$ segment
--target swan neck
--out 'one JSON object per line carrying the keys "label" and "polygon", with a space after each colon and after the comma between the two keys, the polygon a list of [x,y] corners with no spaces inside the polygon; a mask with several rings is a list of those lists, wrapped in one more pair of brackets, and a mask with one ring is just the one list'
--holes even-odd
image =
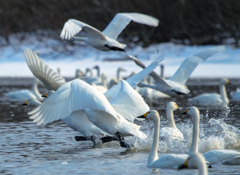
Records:
{"label": "swan neck", "polygon": [[208,174],[207,171],[208,173],[207,169],[206,162],[198,162],[198,163],[197,167],[199,171],[199,175],[207,175]]}
{"label": "swan neck", "polygon": [[118,69],[117,72],[117,80],[119,83],[121,79],[120,75],[121,69]]}
{"label": "swan neck", "polygon": [[102,85],[108,89],[106,81],[106,78],[104,74],[103,73],[101,79],[102,77]]}
{"label": "swan neck", "polygon": [[153,142],[150,153],[148,159],[148,167],[150,167],[152,163],[158,159],[158,148],[159,138],[160,122],[159,116],[157,116],[153,122],[154,122],[154,129]]}
{"label": "swan neck", "polygon": [[100,68],[99,67],[95,68],[97,69],[97,76],[100,77]]}
{"label": "swan neck", "polygon": [[160,69],[160,76],[163,77],[164,75],[164,65],[161,64],[160,67],[161,71]]}
{"label": "swan neck", "polygon": [[38,81],[36,78],[35,81],[32,87],[32,91],[35,96],[39,99],[41,99],[41,95],[38,90]]}
{"label": "swan neck", "polygon": [[195,114],[195,116],[193,116],[193,130],[192,137],[192,141],[189,151],[189,155],[194,153],[198,153],[198,148],[199,132],[199,114]]}
{"label": "swan neck", "polygon": [[220,90],[221,97],[224,103],[229,103],[228,96],[227,98],[226,88],[224,84],[220,84],[219,88]]}
{"label": "swan neck", "polygon": [[171,110],[171,109],[167,107],[166,112],[168,121],[169,127],[176,128],[174,117],[173,110]]}
{"label": "swan neck", "polygon": [[90,73],[90,74],[89,78],[93,78],[93,74],[92,70],[88,68],[86,71],[86,75],[89,71]]}

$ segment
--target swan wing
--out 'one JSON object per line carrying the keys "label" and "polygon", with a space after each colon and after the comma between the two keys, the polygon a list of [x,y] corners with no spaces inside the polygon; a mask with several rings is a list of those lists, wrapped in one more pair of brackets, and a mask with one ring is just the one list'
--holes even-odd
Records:
{"label": "swan wing", "polygon": [[[171,89],[171,85],[168,84],[165,79],[158,75],[156,72],[152,71],[150,74],[157,84],[161,84],[161,87],[169,89],[170,87]],[[140,61],[140,60],[135,57],[131,56],[129,56],[137,65],[144,69],[145,68],[147,67]]]}
{"label": "swan wing", "polygon": [[146,104],[141,95],[130,86],[126,81],[122,80],[121,81],[121,88],[119,92],[110,102],[113,107],[117,113],[118,113],[125,118],[132,122],[136,117],[144,114],[148,111],[150,110],[149,106]]}
{"label": "swan wing", "polygon": [[83,22],[74,19],[70,19],[66,22],[65,22],[64,26],[60,35],[61,40],[62,39],[66,39],[68,40],[70,39],[82,30],[83,30],[87,33],[88,37],[99,38],[105,39],[105,37],[100,31],[93,27]]}
{"label": "swan wing", "polygon": [[69,82],[62,86],[39,106],[27,114],[31,115],[30,119],[34,119],[33,122],[37,122],[37,125],[44,124],[60,119],[64,118],[66,116],[70,115],[73,111],[85,109],[89,109],[102,111],[107,113],[111,115],[115,120],[119,121],[119,118],[114,110],[108,101],[103,94],[90,85],[79,79],[76,79],[70,82]]}
{"label": "swan wing", "polygon": [[[162,55],[160,55],[158,54],[155,60],[147,67],[133,76],[132,76],[126,80],[129,85],[133,88],[135,88],[140,81],[146,76],[154,69],[158,66],[163,59]],[[104,94],[109,101],[110,101],[117,95],[120,90],[121,86],[119,82],[118,84],[114,86],[105,93]]]}
{"label": "swan wing", "polygon": [[179,68],[175,73],[170,79],[172,81],[177,82],[180,84],[185,84],[188,79],[192,73],[198,65],[200,63],[203,61],[204,61],[216,53],[221,52],[225,50],[225,46],[216,46],[218,47],[213,47],[200,52],[195,54],[194,55],[187,58],[185,60]]}
{"label": "swan wing", "polygon": [[159,23],[159,20],[155,18],[148,15],[137,13],[119,13],[115,15],[115,16],[109,24],[104,30],[102,33],[107,36],[111,38],[116,40],[119,35],[130,22],[132,21],[134,22],[143,24],[156,27]]}
{"label": "swan wing", "polygon": [[42,81],[48,90],[55,90],[55,91],[60,87],[66,83],[64,78],[62,77],[56,72],[52,69],[46,64],[45,64],[43,60],[39,58],[37,54],[30,49],[26,49],[24,52],[25,59],[29,68],[35,77]]}

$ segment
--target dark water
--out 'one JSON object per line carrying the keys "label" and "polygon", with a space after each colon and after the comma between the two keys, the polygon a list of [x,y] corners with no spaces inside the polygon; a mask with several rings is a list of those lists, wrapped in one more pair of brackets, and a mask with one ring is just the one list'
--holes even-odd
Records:
{"label": "dark water", "polygon": [[[0,141],[0,173],[5,174],[101,174],[196,174],[198,170],[185,170],[181,171],[173,170],[151,169],[147,168],[147,161],[151,146],[152,140],[150,136],[146,142],[141,142],[132,137],[126,139],[136,145],[136,149],[128,151],[120,147],[117,142],[110,143],[93,147],[91,142],[76,142],[73,137],[80,134],[72,130],[59,121],[43,126],[38,126],[28,119],[27,113],[30,109],[21,107],[22,101],[10,101],[3,95],[7,92],[22,89],[31,89],[31,84],[33,80],[29,78],[0,78]],[[229,149],[240,150],[240,136],[238,131],[240,128],[240,103],[230,101],[229,108],[225,109],[208,109],[200,108],[201,116],[199,151],[204,152],[216,149]],[[154,103],[154,108],[158,109],[161,115],[161,126],[165,126],[166,122],[165,107],[169,101],[176,101],[178,105],[184,109],[188,106],[187,99],[203,92],[218,92],[217,80],[200,80],[194,79],[189,80],[187,84],[192,93],[184,97],[168,99],[161,99],[156,103]],[[164,143],[159,143],[159,156],[171,153],[187,153],[190,144],[191,130],[191,119],[177,112],[175,115],[177,126],[183,133],[186,138],[184,142],[172,144]],[[240,166],[231,166],[215,165],[212,169],[208,169],[210,174],[240,174]],[[240,84],[239,80],[230,80],[233,85],[226,88],[230,98],[230,92],[235,90]],[[215,119],[220,122],[220,119],[225,119],[218,125],[211,125],[210,119]],[[45,88],[39,87],[40,92],[45,93]],[[144,127],[153,128],[151,123]]]}

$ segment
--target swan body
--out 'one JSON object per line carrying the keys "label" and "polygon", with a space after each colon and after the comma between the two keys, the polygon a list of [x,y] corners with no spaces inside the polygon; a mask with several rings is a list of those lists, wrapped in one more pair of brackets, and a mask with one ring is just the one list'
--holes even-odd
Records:
{"label": "swan body", "polygon": [[[240,156],[240,152],[235,151],[231,150],[212,150],[203,154],[204,158],[211,164],[225,164],[236,165],[240,165],[240,160],[239,162]],[[198,147],[199,133],[199,112],[198,108],[197,108],[193,106],[193,107],[188,108],[184,114],[187,114],[192,116],[194,122],[198,121],[198,122],[193,125],[192,144],[190,148],[190,153],[194,153],[198,152]]]}
{"label": "swan body", "polygon": [[139,128],[136,128],[135,125],[129,122],[123,117],[115,111],[105,96],[101,93],[88,84],[78,79],[72,80],[74,81],[69,82],[62,86],[53,94],[48,98],[39,106],[32,111],[27,114],[32,115],[30,118],[35,122],[37,122],[37,125],[44,124],[63,118],[69,115],[74,111],[78,110],[82,110],[87,116],[90,121],[95,125],[104,131],[110,134],[116,135],[116,132],[122,136],[136,136],[142,139],[146,138],[146,135],[139,130]]}
{"label": "swan body", "polygon": [[151,168],[177,168],[178,166],[183,164],[188,157],[188,154],[171,154],[165,155],[159,158],[158,155],[159,134],[160,124],[160,118],[158,112],[154,110],[152,110],[141,116],[137,118],[144,118],[152,120],[154,123],[154,129],[153,142],[152,146],[148,159],[148,167]]}
{"label": "swan body", "polygon": [[240,89],[238,87],[237,89],[232,96],[232,100],[236,101],[240,101]]}
{"label": "swan body", "polygon": [[[155,81],[155,85],[147,85],[143,83],[139,83],[140,88],[141,87],[149,87],[155,89],[164,93],[171,96],[175,95],[188,94],[190,91],[185,84],[188,79],[192,73],[198,65],[199,64],[207,59],[216,53],[226,50],[224,46],[217,46],[203,51],[195,54],[194,55],[187,58],[185,60],[179,68],[171,78],[167,80],[161,77],[157,74],[153,72],[150,74],[153,78]],[[130,56],[131,60],[132,58],[136,64],[145,69],[145,65],[140,61],[136,58],[132,56]]]}
{"label": "swan body", "polygon": [[[119,37],[118,36],[131,21],[147,25],[154,26],[154,27],[158,26],[159,21],[155,18],[150,16],[138,13],[119,13],[115,15],[115,16],[108,26],[102,32],[95,28],[87,24],[80,21],[74,19],[70,19],[65,23],[62,31],[60,35],[60,38],[70,40],[68,39],[74,38],[74,39],[86,42],[89,45],[99,50],[106,51],[114,50],[115,51],[123,51],[126,46],[125,44],[120,43],[115,40]],[[87,36],[85,37],[75,37],[77,36],[74,36],[82,30],[84,30]]]}
{"label": "swan body", "polygon": [[195,97],[191,99],[189,99],[190,103],[194,105],[205,106],[225,106],[229,104],[229,102],[226,91],[225,84],[230,84],[229,80],[225,78],[222,78],[219,84],[220,94],[214,93],[204,93]]}
{"label": "swan body", "polygon": [[178,140],[183,140],[184,138],[184,137],[181,131],[176,127],[174,119],[173,112],[174,111],[178,109],[178,105],[174,102],[169,102],[166,109],[167,119],[168,117],[168,123],[169,127],[165,127],[160,130],[160,134],[159,135],[161,139],[167,140],[171,139]]}
{"label": "swan body", "polygon": [[193,153],[193,155],[192,153],[184,163],[183,165],[179,167],[179,170],[184,168],[197,169],[199,170],[199,175],[208,175],[208,172],[205,158],[199,153]]}
{"label": "swan body", "polygon": [[32,87],[32,91],[28,90],[29,89],[20,90],[9,92],[5,94],[8,98],[12,100],[23,101],[28,99],[32,99],[43,100],[43,97],[42,99],[41,95],[38,90],[38,79],[35,79],[33,84]]}

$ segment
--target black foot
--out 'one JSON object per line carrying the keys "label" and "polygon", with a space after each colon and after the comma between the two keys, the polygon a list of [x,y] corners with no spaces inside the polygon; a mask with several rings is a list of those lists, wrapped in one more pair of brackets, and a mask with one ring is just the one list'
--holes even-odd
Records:
{"label": "black foot", "polygon": [[87,136],[75,136],[75,140],[78,141],[92,141],[95,146],[95,136],[85,137]]}
{"label": "black foot", "polygon": [[99,139],[102,140],[102,143],[105,143],[113,141],[118,141],[118,138],[110,136],[105,136],[107,137],[103,137]]}
{"label": "black foot", "polygon": [[120,144],[120,146],[126,148],[130,148],[134,147],[134,145],[126,143],[125,141],[124,143],[124,138],[122,137],[121,136],[117,131],[116,135]]}

